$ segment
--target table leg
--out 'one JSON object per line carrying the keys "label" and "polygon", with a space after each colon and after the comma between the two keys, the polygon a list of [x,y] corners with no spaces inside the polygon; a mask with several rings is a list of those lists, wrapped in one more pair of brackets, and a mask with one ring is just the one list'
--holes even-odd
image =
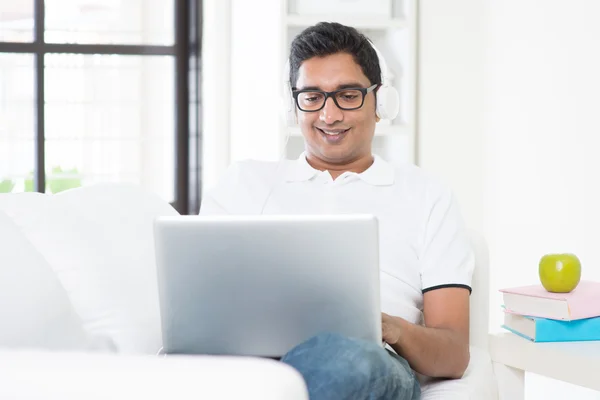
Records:
{"label": "table leg", "polygon": [[498,385],[499,400],[524,400],[525,394],[525,371],[499,363],[493,361],[493,367]]}

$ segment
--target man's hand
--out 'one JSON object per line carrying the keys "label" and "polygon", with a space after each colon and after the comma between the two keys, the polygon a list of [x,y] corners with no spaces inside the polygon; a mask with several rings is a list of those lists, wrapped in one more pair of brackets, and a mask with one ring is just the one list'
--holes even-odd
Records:
{"label": "man's hand", "polygon": [[402,330],[400,322],[398,318],[389,315],[385,313],[382,313],[382,335],[383,341],[391,345],[398,343]]}

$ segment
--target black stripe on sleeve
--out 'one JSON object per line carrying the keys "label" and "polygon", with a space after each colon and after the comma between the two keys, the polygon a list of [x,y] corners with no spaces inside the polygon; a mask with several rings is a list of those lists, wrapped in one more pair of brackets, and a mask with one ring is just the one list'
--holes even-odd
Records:
{"label": "black stripe on sleeve", "polygon": [[423,289],[422,290],[423,294],[430,291],[438,289],[448,288],[453,287],[463,288],[469,290],[469,294],[473,293],[472,292],[472,288],[470,286],[463,284],[442,284],[444,285],[439,285]]}

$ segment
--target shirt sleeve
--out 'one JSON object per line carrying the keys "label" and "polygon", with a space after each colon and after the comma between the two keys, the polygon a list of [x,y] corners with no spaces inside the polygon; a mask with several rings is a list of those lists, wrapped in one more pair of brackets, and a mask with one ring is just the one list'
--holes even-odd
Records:
{"label": "shirt sleeve", "polygon": [[215,199],[213,198],[211,193],[206,194],[208,195],[203,196],[200,209],[199,215],[207,216],[212,215],[225,215],[229,214],[225,208]]}
{"label": "shirt sleeve", "polygon": [[456,199],[450,190],[443,189],[433,196],[427,212],[420,257],[421,265],[421,272],[422,292],[449,287],[460,287],[468,289],[471,294],[471,283],[474,266],[474,255]]}
{"label": "shirt sleeve", "polygon": [[216,185],[208,190],[206,190],[201,200],[199,215],[225,215],[233,213],[235,205],[231,203],[238,195],[237,191],[239,186],[238,182],[239,178],[239,167],[238,163],[232,163],[218,180]]}
{"label": "shirt sleeve", "polygon": [[200,215],[251,215],[260,214],[274,187],[279,181],[283,171],[272,163],[252,160],[245,160],[232,163],[226,170],[213,188],[206,191],[202,198],[200,210]]}

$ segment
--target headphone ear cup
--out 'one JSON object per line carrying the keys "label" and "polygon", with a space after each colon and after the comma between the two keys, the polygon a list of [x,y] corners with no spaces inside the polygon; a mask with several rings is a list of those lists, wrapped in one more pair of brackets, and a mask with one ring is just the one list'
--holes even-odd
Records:
{"label": "headphone ear cup", "polygon": [[292,89],[290,85],[289,79],[290,63],[287,59],[282,72],[282,82],[283,84],[282,89],[281,110],[282,114],[282,118],[287,126],[292,126],[297,124],[297,117],[295,107],[295,102],[293,96]]}
{"label": "headphone ear cup", "polygon": [[287,106],[286,119],[287,126],[292,126],[297,124],[297,117],[295,105],[295,102],[292,95],[291,90],[288,90],[287,102]]}
{"label": "headphone ear cup", "polygon": [[398,115],[399,111],[400,103],[399,94],[396,88],[388,86],[381,86],[376,93],[377,104],[376,109],[376,115],[381,119],[393,120]]}
{"label": "headphone ear cup", "polygon": [[376,111],[377,116],[382,119],[392,120],[398,116],[400,105],[400,98],[397,89],[389,84],[390,74],[387,64],[384,58],[372,41],[369,42],[375,51],[378,59],[381,70],[381,78],[382,86],[379,87],[376,93],[377,102]]}
{"label": "headphone ear cup", "polygon": [[292,126],[297,123],[296,116],[294,100],[290,89],[288,84],[285,83],[281,101],[281,107],[280,105],[281,110],[282,118],[287,126]]}

